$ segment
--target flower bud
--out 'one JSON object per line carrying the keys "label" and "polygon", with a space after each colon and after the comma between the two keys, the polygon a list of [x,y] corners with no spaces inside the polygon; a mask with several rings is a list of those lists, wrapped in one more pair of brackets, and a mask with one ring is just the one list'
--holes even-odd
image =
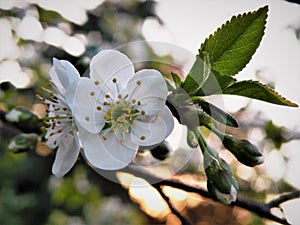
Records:
{"label": "flower bud", "polygon": [[38,120],[38,117],[29,110],[23,107],[18,107],[11,110],[11,111],[7,113],[5,117],[8,122],[14,122],[19,123],[23,122],[32,121]]}
{"label": "flower bud", "polygon": [[172,151],[172,147],[171,146],[167,141],[163,141],[160,145],[150,151],[153,157],[160,160],[164,160],[169,157]]}
{"label": "flower bud", "polygon": [[[211,193],[214,198],[220,201],[225,204],[229,204],[233,201],[235,201],[238,189],[238,185],[236,181],[232,175],[229,165],[222,159],[217,157],[213,157],[211,162],[205,169],[206,174],[208,179],[207,184],[208,191]],[[206,161],[207,159],[209,154],[205,154],[204,156]]]}
{"label": "flower bud", "polygon": [[33,150],[37,147],[36,146],[38,139],[38,135],[34,133],[28,133],[30,134],[22,133],[13,138],[10,142],[8,146],[8,149],[13,152],[16,153],[21,153],[27,151]]}
{"label": "flower bud", "polygon": [[211,195],[217,200],[218,200],[223,203],[229,205],[230,203],[235,201],[237,196],[238,188],[236,180],[232,177],[232,179],[229,193],[224,193],[218,189],[216,185],[212,181],[208,180],[207,183],[207,188]]}
{"label": "flower bud", "polygon": [[230,151],[239,161],[245,165],[252,167],[262,163],[264,162],[262,154],[255,145],[251,144],[248,140],[240,140],[230,135],[225,135],[222,140],[224,147]]}
{"label": "flower bud", "polygon": [[198,146],[198,143],[193,132],[190,130],[188,130],[187,133],[187,144],[190,146],[188,147],[195,148]]}

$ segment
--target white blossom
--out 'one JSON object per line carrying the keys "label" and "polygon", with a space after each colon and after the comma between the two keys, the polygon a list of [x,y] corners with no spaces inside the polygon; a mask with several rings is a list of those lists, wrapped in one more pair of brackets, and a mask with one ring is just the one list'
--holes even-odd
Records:
{"label": "white blossom", "polygon": [[79,130],[80,140],[84,149],[83,153],[87,160],[94,166],[101,169],[116,170],[127,166],[134,158],[139,148],[152,147],[162,142],[170,133],[173,128],[173,118],[171,112],[165,105],[168,92],[166,83],[159,71],[151,69],[145,69],[135,73],[133,65],[129,58],[120,52],[115,50],[104,50],[92,58],[90,65],[90,78],[81,78],[77,86],[74,98],[73,107],[73,113],[76,121],[82,129]]}
{"label": "white blossom", "polygon": [[52,67],[49,72],[50,84],[53,90],[42,89],[49,93],[48,99],[42,98],[43,103],[48,106],[47,113],[49,114],[45,117],[46,127],[45,125],[46,133],[46,144],[52,149],[57,149],[54,163],[52,167],[52,173],[58,177],[64,176],[74,165],[78,157],[80,148],[78,135],[76,131],[77,129],[74,124],[71,107],[73,101],[74,91],[80,79],[78,71],[67,61],[54,59]]}

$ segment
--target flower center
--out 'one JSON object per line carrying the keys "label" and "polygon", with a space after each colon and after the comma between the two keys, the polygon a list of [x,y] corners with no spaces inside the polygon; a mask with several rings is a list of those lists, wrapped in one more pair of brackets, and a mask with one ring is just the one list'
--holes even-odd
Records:
{"label": "flower center", "polygon": [[131,125],[136,117],[138,112],[128,101],[123,100],[110,104],[106,114],[103,119],[105,119],[107,124],[111,126],[112,128],[118,130],[122,132],[128,132],[130,128]]}

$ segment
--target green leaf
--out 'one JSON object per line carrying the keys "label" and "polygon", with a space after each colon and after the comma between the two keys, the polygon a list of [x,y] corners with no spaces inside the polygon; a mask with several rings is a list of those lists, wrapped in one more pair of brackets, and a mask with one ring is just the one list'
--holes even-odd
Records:
{"label": "green leaf", "polygon": [[211,116],[211,117],[217,121],[226,125],[234,127],[238,127],[239,126],[237,122],[233,116],[226,112],[225,112],[219,108],[212,104],[207,102],[203,99],[199,97],[192,97],[192,101],[196,104],[198,104],[204,112]]}
{"label": "green leaf", "polygon": [[194,95],[197,96],[206,96],[214,94],[222,94],[225,89],[236,82],[236,79],[232,77],[228,76],[222,76],[220,75],[216,72],[215,71],[213,76],[213,74],[210,74],[210,75],[204,84]]}
{"label": "green leaf", "polygon": [[288,100],[280,95],[272,89],[264,85],[257,81],[247,80],[245,81],[241,81],[234,84],[230,86],[223,91],[223,94],[237,95],[246,97],[260,100],[275,104],[287,106],[297,107],[298,105]]}
{"label": "green leaf", "polygon": [[199,50],[199,57],[204,60],[207,55],[209,55],[211,66],[213,71],[217,71],[221,75],[226,75],[231,76],[235,75],[245,67],[252,57],[260,43],[264,33],[266,20],[267,16],[268,6],[261,8],[256,11],[241,15],[233,16],[231,20],[222,25],[215,33],[209,36],[201,46]]}

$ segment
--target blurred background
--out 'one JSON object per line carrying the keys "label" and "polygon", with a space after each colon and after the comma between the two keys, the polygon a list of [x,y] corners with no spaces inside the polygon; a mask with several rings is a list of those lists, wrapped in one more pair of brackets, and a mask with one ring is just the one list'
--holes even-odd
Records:
{"label": "blurred background", "polygon": [[[262,6],[269,5],[269,14],[265,36],[253,59],[242,72],[237,75],[237,79],[258,79],[300,106],[300,40],[300,6],[283,0],[263,1],[243,1],[229,0],[225,1],[167,0],[155,1],[122,0],[75,0],[71,1],[45,0],[0,0],[0,172],[0,224],[51,224],[180,224],[177,218],[170,213],[167,206],[155,190],[144,180],[125,173],[118,173],[117,178],[122,185],[106,179],[93,171],[80,159],[71,172],[61,179],[51,176],[51,167],[55,153],[39,142],[34,150],[17,154],[10,152],[7,146],[16,135],[39,130],[35,127],[16,127],[3,121],[5,113],[17,106],[24,106],[42,118],[44,114],[44,106],[35,99],[35,93],[41,93],[40,87],[48,87],[48,73],[53,57],[70,61],[83,74],[87,70],[90,58],[102,49],[115,48],[127,43],[146,40],[164,42],[178,46],[194,54],[206,37],[232,16],[257,9]],[[261,148],[265,158],[265,163],[254,168],[247,167],[237,162],[232,155],[223,149],[218,141],[212,141],[222,156],[229,162],[240,185],[240,196],[263,202],[271,199],[279,194],[300,189],[300,179],[298,173],[300,166],[300,110],[242,98],[222,96],[225,108],[237,118],[240,123],[240,128],[227,131],[242,138],[247,138]],[[195,224],[276,224],[258,217],[254,214],[242,209],[228,207],[195,195],[171,188],[164,188],[164,192],[168,195],[180,212]],[[172,48],[160,49],[158,44],[150,44],[144,53],[159,60],[167,60],[171,64],[182,65],[181,71],[189,71],[184,67],[187,60],[184,55],[178,54]],[[205,187],[205,174],[198,160],[192,160],[176,174],[176,178],[192,184],[196,184]],[[283,211],[292,224],[299,224],[300,200],[293,200],[282,205]],[[188,151],[186,144],[173,144],[177,162],[185,158]],[[147,67],[157,68],[168,77],[171,69],[164,65],[149,63]],[[178,137],[183,128],[177,125],[169,140]],[[167,163],[161,167],[161,173],[171,173]],[[218,105],[220,96],[213,96],[208,99]],[[136,184],[142,184],[143,188],[138,188]],[[137,53],[128,51],[129,56]],[[274,213],[281,215],[280,209]]]}

